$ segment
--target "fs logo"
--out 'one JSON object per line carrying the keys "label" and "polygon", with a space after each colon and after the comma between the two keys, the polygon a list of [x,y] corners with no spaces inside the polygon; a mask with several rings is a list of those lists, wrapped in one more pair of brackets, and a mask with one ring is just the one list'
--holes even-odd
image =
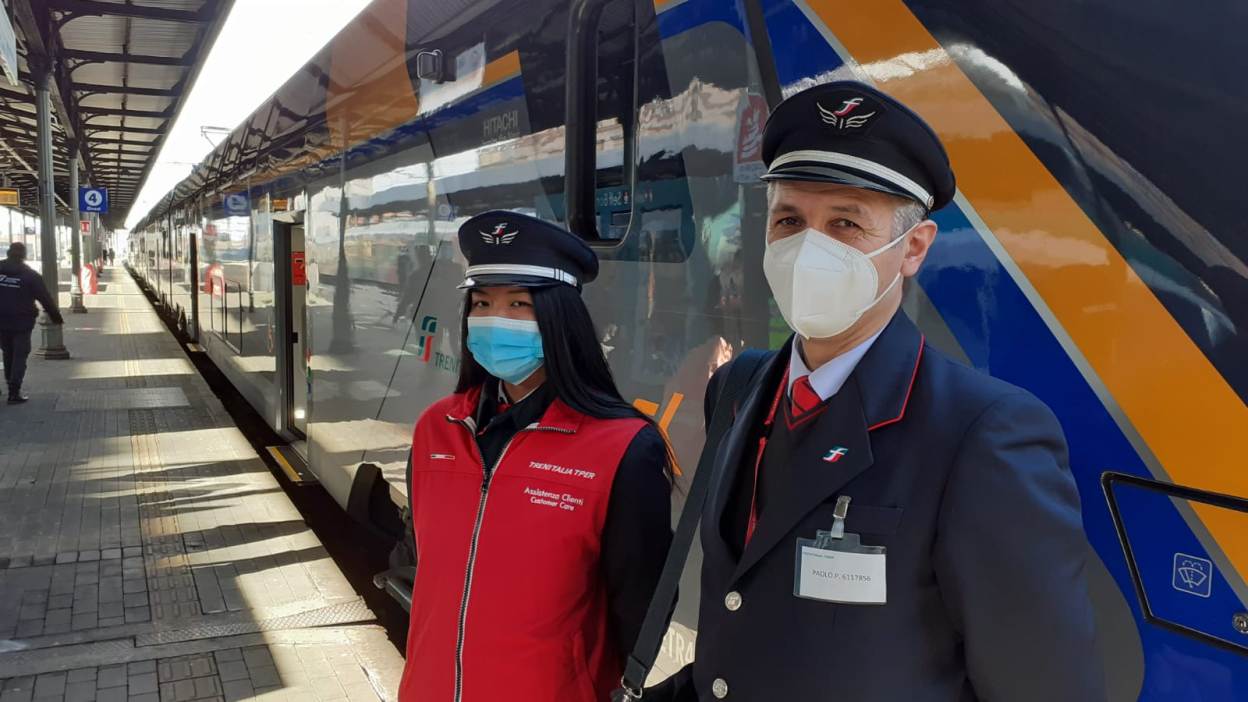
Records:
{"label": "fs logo", "polygon": [[428,363],[432,357],[434,342],[437,330],[437,317],[433,316],[425,316],[420,323],[421,330],[418,342],[418,351],[417,356],[421,362]]}
{"label": "fs logo", "polygon": [[816,104],[823,122],[841,130],[865,127],[869,120],[878,113],[874,111],[866,114],[852,115],[865,100],[861,97],[854,97],[843,101],[840,107],[834,111],[826,108],[817,102]]}
{"label": "fs logo", "polygon": [[829,463],[835,463],[848,454],[848,449],[843,447],[836,447],[829,450],[824,456],[822,460]]}
{"label": "fs logo", "polygon": [[518,230],[507,232],[505,230],[508,225],[506,222],[497,224],[492,232],[479,231],[485,244],[490,245],[506,245],[512,243],[518,234]]}

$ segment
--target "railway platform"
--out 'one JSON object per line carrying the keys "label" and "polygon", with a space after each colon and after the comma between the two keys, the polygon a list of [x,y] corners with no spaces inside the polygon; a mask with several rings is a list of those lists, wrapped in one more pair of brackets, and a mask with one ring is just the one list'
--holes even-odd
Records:
{"label": "railway platform", "polygon": [[105,270],[88,314],[66,314],[65,338],[73,340],[71,360],[46,360],[32,354],[25,387],[32,400],[23,405],[0,405],[0,702],[39,700],[173,702],[189,700],[394,700],[403,659],[375,619],[126,272],[119,266]]}

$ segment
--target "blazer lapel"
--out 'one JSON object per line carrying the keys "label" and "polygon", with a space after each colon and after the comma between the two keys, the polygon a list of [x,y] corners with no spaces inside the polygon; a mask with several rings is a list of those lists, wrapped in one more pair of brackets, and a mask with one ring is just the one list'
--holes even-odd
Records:
{"label": "blazer lapel", "polygon": [[899,311],[854,370],[852,377],[858,378],[863,412],[870,432],[900,421],[905,414],[922,359],[925,337],[904,313]]}
{"label": "blazer lapel", "polygon": [[784,371],[788,366],[791,341],[764,361],[751,388],[742,394],[734,420],[719,447],[714,465],[716,473],[708,490],[707,508],[702,523],[704,534],[714,536],[727,552],[731,552],[722,530],[722,522],[727,502],[738,471],[747,453],[747,444],[752,429],[764,421],[777,386]]}

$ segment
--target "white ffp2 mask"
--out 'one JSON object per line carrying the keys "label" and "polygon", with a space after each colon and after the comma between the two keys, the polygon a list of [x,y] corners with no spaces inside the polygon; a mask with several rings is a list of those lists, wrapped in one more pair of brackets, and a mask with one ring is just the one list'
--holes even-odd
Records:
{"label": "white ffp2 mask", "polygon": [[908,232],[870,253],[864,253],[813,228],[767,244],[763,264],[764,272],[782,315],[789,326],[804,338],[826,338],[835,336],[847,330],[867,311],[887,295],[901,278],[900,270],[886,289],[877,296],[879,277],[871,259],[905,239]]}

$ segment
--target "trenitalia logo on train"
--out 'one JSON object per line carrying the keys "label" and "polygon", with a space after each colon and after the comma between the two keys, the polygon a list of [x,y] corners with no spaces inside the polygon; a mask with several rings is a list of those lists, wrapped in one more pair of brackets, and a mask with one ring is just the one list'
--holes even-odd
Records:
{"label": "trenitalia logo on train", "polygon": [[434,340],[436,339],[437,325],[437,317],[429,315],[425,317],[421,320],[417,356],[422,362],[429,363],[433,353]]}
{"label": "trenitalia logo on train", "polygon": [[[1248,82],[1242,78],[1242,2],[1210,0],[1187,12],[1165,3],[841,0],[496,0],[490,1],[376,0],[227,138],[130,234],[129,265],[262,416],[305,451],[308,466],[338,503],[361,519],[389,525],[403,500],[404,447],[421,412],[453,389],[458,371],[465,262],[455,238],[460,224],[479,212],[502,208],[563,223],[597,250],[602,272],[584,291],[618,386],[642,408],[660,418],[680,464],[692,473],[703,442],[703,398],[709,374],[746,348],[778,348],[789,337],[762,273],[768,202],[757,159],[762,117],[784,97],[815,84],[848,77],[875,84],[923,116],[945,144],[960,187],[953,204],[934,215],[940,231],[919,274],[907,283],[903,309],[941,353],[1031,391],[1053,409],[1066,435],[1088,543],[1087,574],[1111,700],[1248,700],[1248,470],[1248,244],[1241,184],[1248,139]],[[697,650],[697,587],[683,585],[658,675],[672,672]],[[810,110],[818,129],[871,130],[881,108],[845,97]],[[363,499],[387,475],[396,505]],[[307,283],[294,284],[289,263],[298,251],[306,257]],[[828,470],[851,460],[828,443]]]}
{"label": "trenitalia logo on train", "polygon": [[452,375],[458,375],[461,361],[458,356],[434,350],[434,346],[438,336],[438,317],[427,314],[420,322],[420,330],[417,343],[417,351],[416,356],[422,363],[431,364],[436,368]]}

